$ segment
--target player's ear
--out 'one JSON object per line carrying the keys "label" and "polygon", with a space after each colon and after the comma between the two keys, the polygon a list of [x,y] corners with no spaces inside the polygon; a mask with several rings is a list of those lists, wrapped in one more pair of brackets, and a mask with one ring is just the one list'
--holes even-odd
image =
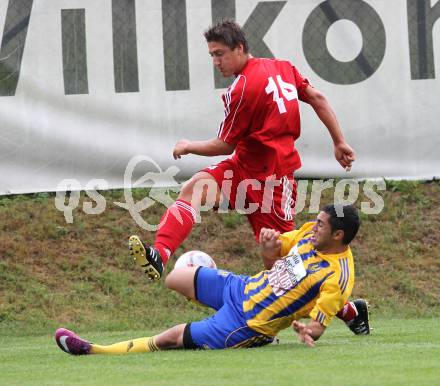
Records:
{"label": "player's ear", "polygon": [[235,51],[236,49],[239,54],[240,54],[244,53],[244,49],[243,44],[239,43],[235,48]]}
{"label": "player's ear", "polygon": [[333,232],[333,239],[342,243],[344,238],[344,231],[340,229],[341,230],[335,230],[337,231]]}

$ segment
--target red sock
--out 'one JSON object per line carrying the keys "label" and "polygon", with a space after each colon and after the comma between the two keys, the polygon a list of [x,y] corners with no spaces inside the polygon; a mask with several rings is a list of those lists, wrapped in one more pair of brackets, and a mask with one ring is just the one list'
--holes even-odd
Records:
{"label": "red sock", "polygon": [[154,243],[154,247],[158,249],[163,261],[164,266],[169,258],[190,233],[195,222],[196,218],[196,212],[189,202],[179,199],[170,207],[169,207],[162,217]]}
{"label": "red sock", "polygon": [[353,320],[357,315],[358,314],[356,309],[353,303],[351,302],[346,302],[344,306],[336,315],[337,317],[345,322],[349,322]]}

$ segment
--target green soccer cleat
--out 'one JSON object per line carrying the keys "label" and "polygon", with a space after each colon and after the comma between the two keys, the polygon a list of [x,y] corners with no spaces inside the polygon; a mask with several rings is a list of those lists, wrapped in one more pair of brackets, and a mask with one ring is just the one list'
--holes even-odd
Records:
{"label": "green soccer cleat", "polygon": [[134,258],[135,262],[141,267],[142,267],[145,273],[150,280],[157,281],[161,278],[163,271],[164,267],[161,256],[157,249],[152,246],[148,246],[142,242],[138,236],[133,235],[129,239],[129,247],[130,253]]}

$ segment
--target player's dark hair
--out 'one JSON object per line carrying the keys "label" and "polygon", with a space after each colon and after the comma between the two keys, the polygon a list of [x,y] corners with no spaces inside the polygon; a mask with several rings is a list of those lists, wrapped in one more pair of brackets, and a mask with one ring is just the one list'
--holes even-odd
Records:
{"label": "player's dark hair", "polygon": [[360,220],[359,216],[358,211],[353,205],[339,205],[330,204],[325,206],[322,210],[330,216],[329,221],[331,227],[332,233],[338,230],[344,230],[343,244],[347,245],[353,240],[357,233],[360,225]]}
{"label": "player's dark hair", "polygon": [[240,26],[234,21],[230,19],[224,19],[212,25],[209,29],[204,32],[204,36],[207,42],[219,42],[224,44],[232,50],[242,44],[244,53],[248,53],[249,47],[244,33]]}

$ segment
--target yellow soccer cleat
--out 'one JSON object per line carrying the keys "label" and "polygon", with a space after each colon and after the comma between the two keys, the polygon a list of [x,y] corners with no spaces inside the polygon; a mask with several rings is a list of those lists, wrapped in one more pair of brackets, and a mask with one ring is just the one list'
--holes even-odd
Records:
{"label": "yellow soccer cleat", "polygon": [[138,265],[142,268],[147,276],[150,280],[157,281],[161,278],[163,271],[164,267],[161,256],[157,249],[152,246],[148,246],[142,242],[138,236],[134,235],[129,238],[129,250],[131,255],[133,256],[136,263]]}

